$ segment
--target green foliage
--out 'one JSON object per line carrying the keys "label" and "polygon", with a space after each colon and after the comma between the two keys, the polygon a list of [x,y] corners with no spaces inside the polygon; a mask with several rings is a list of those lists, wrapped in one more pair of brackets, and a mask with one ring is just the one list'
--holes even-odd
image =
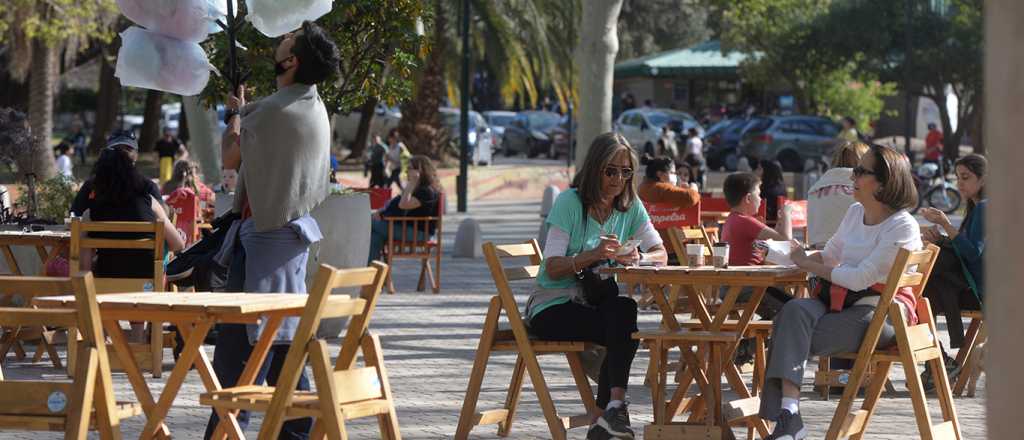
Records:
{"label": "green foliage", "polygon": [[[57,223],[62,223],[67,214],[76,194],[73,180],[63,175],[59,175],[38,183],[36,199],[38,205],[35,214],[36,218]],[[31,204],[29,191],[23,191],[15,204],[22,209],[27,209]]]}
{"label": "green foliage", "polygon": [[835,119],[849,115],[858,121],[858,129],[862,132],[868,132],[870,121],[875,120],[880,116],[884,107],[884,98],[896,94],[896,83],[883,83],[872,78],[864,76],[855,77],[854,63],[849,63],[846,67],[834,70],[812,80],[807,87],[809,96],[814,104],[814,113],[831,117]]}
{"label": "green foliage", "polygon": [[114,0],[6,0],[0,7],[0,42],[4,42],[5,36],[9,36],[7,30],[16,27],[29,39],[40,39],[49,45],[57,45],[75,37],[84,40],[95,38],[105,43],[114,37],[105,18],[117,13],[117,7]]}
{"label": "green foliage", "polygon": [[618,21],[619,50],[617,60],[622,61],[663,51],[686,47],[706,41],[713,36],[708,21],[714,11],[712,7],[699,5],[700,0],[624,0]]}
{"label": "green foliage", "polygon": [[[423,38],[416,33],[416,21],[425,14],[423,5],[418,0],[349,0],[335,2],[331,12],[317,20],[317,24],[327,31],[337,45],[341,55],[340,74],[334,82],[318,86],[329,113],[347,113],[374,97],[392,105],[409,97],[412,89],[411,79],[418,63],[418,55],[423,48]],[[247,84],[250,96],[265,96],[273,93],[276,88],[273,66],[274,53],[278,40],[268,38],[246,23],[237,34],[238,43],[247,49],[236,51],[242,69],[252,71]],[[222,32],[215,35],[204,44],[213,64],[227,74],[228,43],[226,33]],[[225,76],[214,76],[202,94],[208,106],[223,102],[231,86]],[[240,12],[245,13],[244,2],[239,2]]]}

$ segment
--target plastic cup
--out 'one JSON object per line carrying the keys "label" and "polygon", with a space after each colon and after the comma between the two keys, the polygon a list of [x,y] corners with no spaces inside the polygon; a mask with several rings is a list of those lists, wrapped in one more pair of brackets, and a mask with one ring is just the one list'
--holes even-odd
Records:
{"label": "plastic cup", "polygon": [[712,255],[713,263],[714,267],[719,268],[728,268],[729,252],[729,243],[716,243],[712,248]]}
{"label": "plastic cup", "polygon": [[687,244],[686,249],[688,265],[690,267],[699,267],[704,265],[704,246],[701,244]]}

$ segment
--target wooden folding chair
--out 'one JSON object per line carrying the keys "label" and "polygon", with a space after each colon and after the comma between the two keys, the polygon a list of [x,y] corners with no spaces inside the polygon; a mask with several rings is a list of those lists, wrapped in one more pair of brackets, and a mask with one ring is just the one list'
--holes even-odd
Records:
{"label": "wooden folding chair", "polygon": [[[385,217],[384,220],[388,222],[388,236],[384,251],[388,265],[393,268],[393,261],[397,259],[417,259],[421,261],[421,269],[417,291],[425,291],[425,281],[429,279],[434,294],[438,294],[440,290],[441,274],[441,242],[445,199],[443,193],[439,196],[437,216],[427,217]],[[388,293],[395,294],[393,282],[389,271],[387,282]],[[437,273],[435,278],[430,262],[433,258]],[[408,231],[410,227],[417,232],[409,236]],[[429,233],[431,226],[436,228],[433,234]]]}
{"label": "wooden folding chair", "polygon": [[[78,218],[74,218],[71,225],[71,248],[69,256],[69,264],[74,274],[80,266],[80,253],[82,249],[139,249],[152,251],[153,276],[146,278],[95,278],[95,289],[98,294],[155,291],[165,291],[164,248],[164,226],[162,221],[150,222],[84,222]],[[164,338],[173,339],[162,331],[163,323],[150,321],[150,340],[148,347],[133,343],[133,352],[140,367],[145,370],[149,370],[154,378],[160,378],[162,373]],[[92,238],[89,233],[118,233],[140,238]],[[69,343],[69,363],[73,362],[74,351]],[[115,369],[120,364],[114,363]]]}
{"label": "wooden folding chair", "polygon": [[[400,431],[378,337],[368,332],[368,326],[388,272],[388,265],[375,261],[371,267],[341,270],[325,265],[321,265],[282,368],[276,387],[254,385],[233,387],[200,395],[200,404],[233,411],[246,410],[266,413],[259,434],[260,439],[276,438],[285,420],[308,417],[316,418],[310,438],[338,440],[346,439],[345,420],[377,415],[382,439],[401,440]],[[365,301],[364,310],[350,321],[337,361],[332,367],[326,341],[315,336],[321,319],[343,316],[327,304],[332,289],[361,286],[360,296]],[[316,386],[316,391],[295,391],[308,357]],[[365,367],[356,368],[356,355],[361,348]]]}
{"label": "wooden folding chair", "polygon": [[[848,358],[855,355],[855,363],[848,382],[830,425],[826,439],[831,440],[848,437],[859,439],[863,437],[893,363],[902,363],[921,439],[962,439],[960,427],[942,356],[938,335],[928,299],[922,295],[939,251],[935,245],[929,245],[927,249],[920,251],[900,250],[889,274],[875,313],[867,330],[860,348],[856,354],[848,353],[839,356]],[[915,366],[925,362],[929,363],[942,414],[942,422],[933,426],[922,384]],[[893,300],[897,291],[905,287],[912,288],[917,299],[918,324],[910,325],[901,305]],[[880,350],[876,348],[883,326],[888,318],[896,331],[896,343],[894,347]],[[865,397],[860,409],[852,411],[858,389],[867,380],[868,385],[865,391]],[[868,378],[868,364],[875,364],[874,373]]]}
{"label": "wooden folding chair", "polygon": [[[56,331],[42,326],[18,326],[7,328],[0,328],[0,366],[6,361],[7,354],[13,349],[17,360],[25,359],[26,354],[21,343],[35,341],[37,345],[33,362],[39,362],[44,354],[48,355],[54,368],[63,368],[60,357],[54,345],[54,338]],[[32,298],[38,296],[53,295],[49,289],[21,291],[10,291],[8,286],[0,285],[0,307],[26,307],[30,306]]]}
{"label": "wooden folding chair", "polygon": [[[494,424],[499,424],[498,435],[503,437],[509,435],[522,388],[524,373],[528,373],[536,393],[553,440],[565,440],[567,429],[589,426],[590,422],[589,414],[597,410],[595,398],[580,360],[579,353],[592,347],[588,342],[541,340],[531,338],[519,312],[519,308],[509,282],[519,280],[531,280],[536,278],[543,260],[542,253],[535,239],[522,244],[498,245],[488,242],[483,244],[483,251],[499,294],[492,297],[482,332],[455,436],[455,440],[465,440],[474,426]],[[561,353],[565,355],[586,411],[584,414],[568,417],[559,417],[537,358],[538,355]],[[500,409],[477,413],[476,408],[488,362],[493,351],[504,351],[517,353],[517,358],[505,403]],[[500,258],[529,258],[530,265],[505,268]],[[499,329],[499,319],[503,311],[511,329]]]}
{"label": "wooden folding chair", "polygon": [[964,344],[960,349],[955,359],[957,364],[962,368],[953,388],[953,394],[958,397],[962,397],[966,388],[968,397],[974,397],[978,380],[983,369],[982,359],[985,345],[987,341],[987,327],[981,311],[962,311],[961,319],[965,317],[971,319],[965,338]]}
{"label": "wooden folding chair", "polygon": [[134,403],[115,402],[109,363],[91,273],[84,273],[71,278],[27,277],[0,277],[0,287],[9,291],[32,292],[36,295],[63,295],[73,291],[76,299],[74,309],[0,308],[0,325],[22,327],[54,326],[77,329],[82,338],[80,345],[81,352],[71,381],[6,380],[0,371],[0,429],[43,431],[63,431],[65,439],[86,439],[89,429],[98,430],[101,439],[121,439],[120,419],[141,414],[141,406]]}

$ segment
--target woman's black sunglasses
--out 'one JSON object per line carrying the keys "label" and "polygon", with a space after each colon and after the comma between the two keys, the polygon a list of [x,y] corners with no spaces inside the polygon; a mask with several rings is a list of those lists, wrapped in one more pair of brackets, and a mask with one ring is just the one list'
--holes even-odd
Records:
{"label": "woman's black sunglasses", "polygon": [[864,175],[868,175],[877,176],[876,172],[863,167],[859,165],[854,167],[852,171],[855,177],[860,177]]}

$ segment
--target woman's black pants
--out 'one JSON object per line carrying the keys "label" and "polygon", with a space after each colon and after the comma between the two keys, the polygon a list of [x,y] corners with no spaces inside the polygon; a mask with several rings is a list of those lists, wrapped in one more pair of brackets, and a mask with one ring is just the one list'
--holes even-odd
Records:
{"label": "woman's black pants", "polygon": [[978,299],[972,291],[965,276],[960,262],[954,250],[948,247],[942,247],[924,291],[924,296],[929,299],[933,315],[945,315],[951,348],[958,348],[962,346],[964,339],[964,331],[961,316],[961,310],[980,310],[981,305]]}
{"label": "woman's black pants", "polygon": [[631,298],[619,296],[605,300],[599,307],[590,307],[572,302],[554,306],[542,311],[530,320],[532,334],[544,339],[559,340],[586,341],[605,346],[607,350],[607,354],[601,367],[597,395],[597,405],[601,408],[605,408],[610,400],[610,389],[616,387],[627,388],[631,364],[638,348],[638,342],[632,338],[632,334],[637,331],[637,303]]}

